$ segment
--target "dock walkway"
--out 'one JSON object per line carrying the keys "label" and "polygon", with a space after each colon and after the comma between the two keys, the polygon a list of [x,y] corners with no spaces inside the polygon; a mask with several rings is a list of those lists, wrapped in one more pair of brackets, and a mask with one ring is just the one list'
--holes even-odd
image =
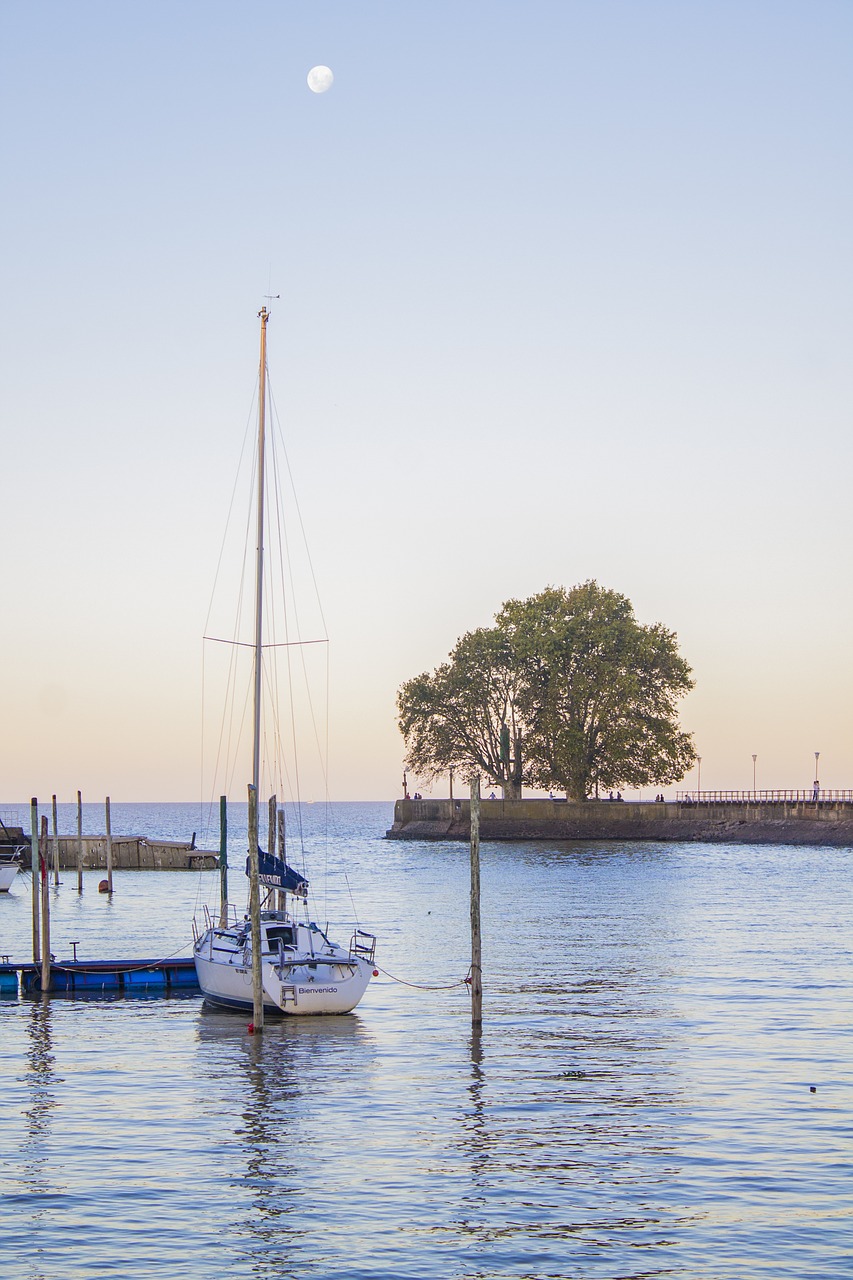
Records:
{"label": "dock walkway", "polygon": [[[146,995],[168,995],[199,990],[194,961],[190,958],[88,961],[72,961],[51,964],[51,993],[74,995],[112,995],[123,994]],[[36,995],[41,992],[41,965],[33,962],[11,962],[5,956],[0,966],[0,996]]]}
{"label": "dock walkway", "polygon": [[[113,870],[140,869],[167,870],[212,870],[219,866],[219,853],[196,848],[194,841],[171,841],[152,839],[138,835],[111,836]],[[77,835],[48,836],[48,864],[53,867],[54,843],[58,844],[60,870],[76,869],[80,840]],[[107,869],[107,838],[105,834],[87,835],[82,835],[82,864],[84,869]],[[29,867],[29,854],[21,865]]]}

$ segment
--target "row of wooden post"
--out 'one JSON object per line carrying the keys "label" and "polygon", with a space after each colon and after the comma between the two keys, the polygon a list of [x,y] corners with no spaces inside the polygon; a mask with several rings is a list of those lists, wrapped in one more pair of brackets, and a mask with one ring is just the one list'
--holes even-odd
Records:
{"label": "row of wooden post", "polygon": [[[37,797],[31,798],[31,856],[33,915],[33,962],[41,965],[42,973],[41,987],[43,991],[49,990],[51,985],[50,970],[49,850],[52,845],[54,886],[59,886],[59,844],[56,795],[52,795],[52,840],[48,834],[48,818],[42,814],[40,830]],[[83,892],[83,860],[82,795],[77,791],[77,893]],[[113,892],[111,817],[110,798],[105,799],[106,833],[106,863],[108,894]]]}
{"label": "row of wooden post", "polygon": [[[42,965],[42,991],[50,990],[50,921],[48,881],[48,819],[43,814],[39,831],[38,799],[31,799],[31,857],[33,892],[33,961]],[[470,888],[472,1025],[478,1029],[482,1023],[482,974],[481,951],[479,839],[480,804],[480,779],[478,774],[471,782],[470,821]],[[250,785],[248,790],[249,812],[249,858],[254,870],[250,878],[250,919],[252,928],[253,986],[253,1024],[256,1031],[262,1030],[264,1023],[259,916],[260,910],[258,880],[258,818],[256,789]],[[220,842],[221,920],[224,927],[227,909],[227,806],[224,795],[220,801]],[[282,856],[284,841],[284,813],[277,810],[277,800],[273,796],[269,802],[269,845],[272,852],[275,836]],[[82,796],[78,790],[78,839],[77,878],[78,894],[83,890]],[[108,892],[113,892],[110,797],[105,800]],[[59,848],[56,799],[55,794],[52,798],[54,884],[59,884]]]}

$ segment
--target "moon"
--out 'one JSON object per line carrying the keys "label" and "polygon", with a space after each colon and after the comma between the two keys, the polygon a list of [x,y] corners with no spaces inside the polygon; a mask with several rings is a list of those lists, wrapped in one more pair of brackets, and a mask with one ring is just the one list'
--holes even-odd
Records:
{"label": "moon", "polygon": [[334,78],[331,69],[323,65],[319,65],[312,68],[309,72],[307,78],[308,85],[312,92],[319,94],[325,92],[331,87]]}

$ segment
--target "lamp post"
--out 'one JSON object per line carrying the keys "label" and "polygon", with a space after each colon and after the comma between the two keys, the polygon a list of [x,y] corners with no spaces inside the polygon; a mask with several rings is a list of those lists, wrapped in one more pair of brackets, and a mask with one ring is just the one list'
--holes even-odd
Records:
{"label": "lamp post", "polygon": [[815,769],[814,792],[814,799],[817,803],[819,799],[819,760],[820,752],[815,750]]}
{"label": "lamp post", "polygon": [[699,800],[701,796],[701,766],[702,758],[697,756],[697,800]]}
{"label": "lamp post", "polygon": [[752,756],[753,766],[753,792],[755,795],[756,789],[756,768],[757,754],[753,752]]}

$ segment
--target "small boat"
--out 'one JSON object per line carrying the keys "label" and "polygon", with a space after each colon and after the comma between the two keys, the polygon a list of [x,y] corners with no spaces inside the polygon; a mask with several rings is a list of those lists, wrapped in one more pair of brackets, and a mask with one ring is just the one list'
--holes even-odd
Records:
{"label": "small boat", "polygon": [[8,826],[0,820],[0,892],[8,892],[17,874],[23,856],[29,853],[30,847],[30,839],[19,826]]}
{"label": "small boat", "polygon": [[[261,325],[258,407],[257,522],[255,581],[253,735],[252,784],[249,790],[249,853],[245,867],[249,882],[249,911],[239,919],[224,900],[217,920],[206,909],[200,930],[194,923],[194,958],[199,984],[207,1001],[223,1008],[254,1012],[255,1027],[265,1011],[291,1015],[345,1014],[356,1008],[374,974],[375,936],[355,927],[347,947],[331,940],[323,929],[307,917],[308,880],[285,861],[283,824],[270,820],[270,848],[266,852],[257,845],[257,800],[260,772],[262,667],[264,646],[263,563],[265,483],[266,331],[269,314],[263,307],[259,314]],[[278,831],[278,851],[272,848]]]}

